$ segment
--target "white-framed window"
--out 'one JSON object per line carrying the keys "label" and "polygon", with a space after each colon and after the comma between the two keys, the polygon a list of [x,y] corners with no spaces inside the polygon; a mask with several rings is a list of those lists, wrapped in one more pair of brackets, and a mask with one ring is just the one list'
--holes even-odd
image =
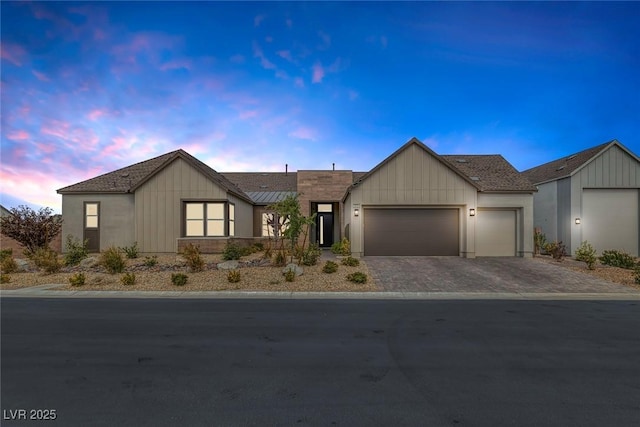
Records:
{"label": "white-framed window", "polygon": [[185,237],[225,236],[225,202],[187,202],[185,205]]}
{"label": "white-framed window", "polygon": [[97,229],[99,224],[99,203],[87,202],[85,205],[85,228]]}
{"label": "white-framed window", "polygon": [[230,203],[229,206],[229,212],[228,216],[229,220],[229,236],[234,236],[235,234],[235,205]]}
{"label": "white-framed window", "polygon": [[277,237],[281,235],[285,232],[288,227],[289,223],[289,219],[286,217],[279,217],[276,213],[272,212],[264,212],[262,215],[262,237]]}

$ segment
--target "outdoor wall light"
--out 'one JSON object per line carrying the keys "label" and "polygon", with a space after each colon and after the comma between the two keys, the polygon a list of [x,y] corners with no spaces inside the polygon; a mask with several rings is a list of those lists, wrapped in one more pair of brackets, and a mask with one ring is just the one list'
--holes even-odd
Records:
{"label": "outdoor wall light", "polygon": [[354,216],[357,217],[359,216],[359,209],[354,209]]}
{"label": "outdoor wall light", "polygon": [[575,218],[575,224],[579,224],[577,225],[581,224],[581,219],[579,218]]}
{"label": "outdoor wall light", "polygon": [[470,208],[472,209],[469,209],[469,215],[471,216],[475,216],[476,214],[476,210],[474,208]]}

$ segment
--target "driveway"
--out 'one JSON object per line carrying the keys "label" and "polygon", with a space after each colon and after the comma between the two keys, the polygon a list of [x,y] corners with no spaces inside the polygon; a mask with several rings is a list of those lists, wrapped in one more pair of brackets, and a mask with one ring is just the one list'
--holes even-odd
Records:
{"label": "driveway", "polygon": [[372,276],[385,291],[412,292],[484,292],[507,293],[631,293],[638,294],[636,290],[617,284],[599,279],[584,273],[576,272],[560,266],[526,258],[483,258],[469,259],[457,257],[366,257],[365,260]]}

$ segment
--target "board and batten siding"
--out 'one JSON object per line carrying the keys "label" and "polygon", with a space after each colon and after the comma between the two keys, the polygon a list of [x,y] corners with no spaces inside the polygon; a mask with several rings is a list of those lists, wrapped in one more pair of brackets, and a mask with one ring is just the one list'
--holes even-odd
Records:
{"label": "board and batten siding", "polygon": [[62,214],[64,218],[62,232],[63,252],[66,252],[66,238],[70,235],[79,241],[83,241],[84,225],[84,202],[99,202],[100,206],[99,216],[100,244],[100,251],[112,246],[122,247],[133,245],[135,241],[134,198],[134,194],[63,194],[62,199]]}
{"label": "board and batten siding", "polygon": [[232,194],[228,194],[228,199],[230,203],[234,204],[235,208],[235,232],[234,237],[253,237],[253,205],[237,197]]}
{"label": "board and batten siding", "polygon": [[557,208],[558,196],[558,187],[557,180],[537,185],[538,192],[533,194],[533,198],[535,207],[534,212],[534,227],[539,228],[546,237],[548,241],[552,241],[557,240],[558,232],[557,222],[558,222]]}
{"label": "board and batten siding", "polygon": [[[181,158],[177,158],[135,191],[135,204],[136,238],[141,252],[177,252],[177,238],[181,236],[182,228],[182,201],[186,199],[222,201],[227,200],[227,191],[216,184]],[[238,214],[238,206],[236,206],[236,217]]]}

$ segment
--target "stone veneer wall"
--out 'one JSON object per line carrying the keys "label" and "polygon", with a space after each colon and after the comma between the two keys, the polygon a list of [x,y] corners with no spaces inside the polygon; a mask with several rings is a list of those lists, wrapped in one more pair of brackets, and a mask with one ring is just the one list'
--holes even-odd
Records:
{"label": "stone veneer wall", "polygon": [[[353,174],[351,170],[327,171],[317,171],[299,170],[297,173],[297,188],[302,214],[306,216],[310,214],[311,202],[340,202],[346,191],[353,181]],[[337,216],[334,220],[338,221]]]}

